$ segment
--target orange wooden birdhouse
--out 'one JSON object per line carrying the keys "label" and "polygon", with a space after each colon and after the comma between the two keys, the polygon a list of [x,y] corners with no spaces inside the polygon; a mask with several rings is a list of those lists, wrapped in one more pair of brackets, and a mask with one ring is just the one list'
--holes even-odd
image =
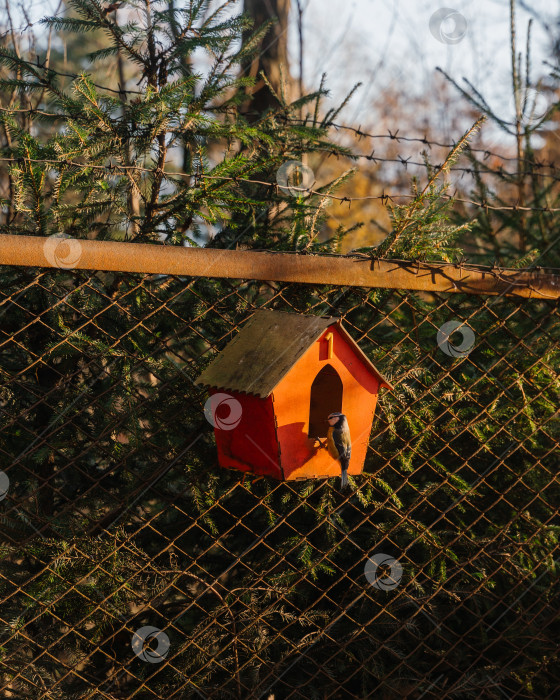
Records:
{"label": "orange wooden birdhouse", "polygon": [[339,411],[347,415],[352,441],[352,452],[348,474],[355,475],[362,471],[380,386],[393,389],[343,327],[339,319],[263,310],[256,312],[235,337],[201,374],[196,383],[209,389],[210,396],[205,406],[205,415],[214,427],[220,466],[288,480],[340,476],[340,466],[320,444],[325,443],[328,426],[326,419],[331,412]]}

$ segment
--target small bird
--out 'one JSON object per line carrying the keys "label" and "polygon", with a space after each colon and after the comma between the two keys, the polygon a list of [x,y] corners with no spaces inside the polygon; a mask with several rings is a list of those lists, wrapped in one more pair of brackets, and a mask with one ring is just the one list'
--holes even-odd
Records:
{"label": "small bird", "polygon": [[338,460],[341,466],[341,488],[345,488],[348,484],[347,479],[347,472],[349,465],[351,454],[351,439],[350,432],[346,416],[339,412],[333,412],[328,417],[327,421],[329,424],[327,435],[327,449],[332,458]]}

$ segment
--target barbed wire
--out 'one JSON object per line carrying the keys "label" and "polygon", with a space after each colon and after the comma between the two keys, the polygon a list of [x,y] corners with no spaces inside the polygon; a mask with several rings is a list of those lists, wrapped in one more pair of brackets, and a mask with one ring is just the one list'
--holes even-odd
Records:
{"label": "barbed wire", "polygon": [[[389,129],[387,133],[370,133],[362,130],[361,126],[355,127],[328,121],[318,123],[323,128],[331,128],[349,131],[355,134],[360,138],[381,139],[387,139],[399,143],[404,142],[424,144],[430,148],[435,146],[451,150],[458,144],[452,142],[443,142],[431,139],[426,136],[420,137],[412,137],[399,135],[400,128],[393,132]],[[508,156],[484,147],[478,148],[467,144],[465,149],[467,152],[483,154],[485,160],[491,157],[498,158],[505,161],[512,161],[525,163],[532,168],[549,168],[555,172],[558,168],[554,161],[542,161],[538,159],[520,159],[515,155]],[[284,122],[306,126],[317,126],[317,124],[306,119],[294,118],[284,114],[278,114],[274,117]],[[66,73],[53,68],[39,65],[38,67],[63,77],[67,77],[75,80],[90,76],[87,72],[77,73]],[[116,89],[93,82],[94,87],[118,94],[128,93],[133,94],[145,94],[144,91],[125,88]],[[50,113],[34,108],[11,110],[0,108],[2,111],[38,113],[55,118],[66,118],[65,114]],[[385,159],[379,156],[373,157],[373,154],[357,154],[356,157],[362,157],[370,160],[384,162],[397,162],[401,161],[404,166],[409,159]],[[528,174],[528,171],[514,172],[503,171],[507,175],[513,177]],[[454,167],[449,170],[472,172],[472,169]],[[411,162],[407,164],[423,166],[425,163]],[[220,110],[220,105],[213,109]]]}
{"label": "barbed wire", "polygon": [[[560,181],[560,175],[554,175],[550,173],[536,172],[528,169],[521,171],[508,171],[500,167],[494,169],[485,166],[482,172],[473,167],[465,167],[453,166],[445,170],[449,172],[457,172],[480,176],[485,175],[495,176],[506,180],[510,178],[514,180],[520,177],[533,176],[546,178],[556,181]],[[399,156],[395,158],[388,158],[372,154],[359,153],[351,156],[358,159],[362,158],[375,163],[388,163],[401,165],[406,169],[410,166],[426,168],[426,162],[411,161],[412,156],[407,157]],[[18,157],[1,157],[0,161],[11,161],[16,162],[27,159],[31,162],[60,163],[64,165],[70,164],[77,167],[106,168],[117,167],[108,165],[86,164],[74,161],[51,159],[33,159]],[[0,111],[11,112],[24,112],[31,111],[53,117],[59,116],[51,113],[45,113],[39,110],[10,110],[0,107]],[[119,167],[136,170],[155,172],[155,170],[132,165]],[[326,152],[335,157],[346,157],[330,149],[317,149],[317,152]],[[548,167],[556,171],[557,167],[553,164],[547,165],[537,164],[536,167]],[[437,164],[431,163],[430,166],[436,170],[441,169],[442,163]],[[195,175],[178,171],[174,173],[178,175],[190,176]],[[499,154],[489,153],[499,158]]]}
{"label": "barbed wire", "polygon": [[[436,146],[450,150],[456,147],[457,143],[453,142],[444,142],[428,139],[427,136],[419,137],[398,136],[400,129],[398,129],[394,132],[382,133],[375,134],[362,131],[360,127],[355,127],[348,125],[339,124],[331,121],[321,122],[321,125],[327,128],[331,127],[338,130],[347,130],[353,132],[361,138],[365,137],[373,139],[388,139],[398,143],[403,142],[414,142],[423,144],[429,147]],[[531,166],[557,168],[556,164],[552,161],[544,162],[537,161],[530,159],[519,159],[516,155],[506,156],[492,151],[486,148],[476,148],[467,143],[465,150],[475,153],[481,153],[490,156],[495,156],[504,160],[508,160],[520,162],[525,162]],[[305,125],[307,120],[294,118],[284,115],[280,118],[287,122]]]}
{"label": "barbed wire", "polygon": [[[468,144],[464,147],[467,152],[484,154],[484,161],[492,157],[507,161],[513,161],[526,164],[531,167],[524,171],[509,171],[498,168],[488,170],[494,174],[515,177],[528,174],[553,178],[553,176],[545,173],[534,172],[534,169],[540,170],[547,168],[555,172],[558,168],[557,164],[553,161],[534,159],[519,159],[516,155],[508,156],[489,148],[475,148]],[[331,122],[321,123],[321,127],[350,130],[363,137],[374,139],[388,139],[398,142],[414,142],[423,144],[430,147],[436,146],[450,150],[456,147],[457,143],[448,143],[431,140],[426,137],[407,137],[398,135],[399,129],[394,133],[389,130],[387,134],[373,134],[364,132],[359,128],[338,124]],[[375,156],[373,151],[369,154],[364,153],[352,154],[356,158],[362,158],[376,162],[387,162],[425,167],[425,162],[409,161],[412,156],[406,157],[388,158],[381,156]],[[11,113],[20,113],[39,114],[56,119],[64,119],[69,117],[62,113],[50,113],[38,108],[10,109],[0,107],[0,111]],[[315,126],[317,124],[309,124],[304,120],[290,118],[285,115],[273,115],[281,121],[302,125]],[[117,90],[95,83],[91,83],[97,87],[116,93],[144,94],[143,91],[125,89]],[[62,76],[78,79],[88,75],[87,73],[75,74],[60,72],[54,69],[48,68],[47,70]],[[476,169],[453,166],[448,170],[471,173],[475,173]],[[173,134],[180,134],[182,130],[174,130]],[[213,111],[220,111],[220,106],[216,106]]]}
{"label": "barbed wire", "polygon": [[[372,133],[362,130],[361,126],[356,127],[329,121],[319,122],[321,128],[330,128],[352,132],[360,138],[381,139],[390,140],[399,143],[405,142],[422,144],[431,148],[435,146],[451,150],[457,145],[453,142],[443,142],[428,138],[425,134],[421,137],[414,137],[399,135],[400,128],[393,132],[389,129],[386,133]],[[547,168],[555,171],[559,168],[554,161],[542,161],[538,159],[520,159],[515,155],[508,156],[485,147],[477,148],[467,144],[465,151],[483,154],[484,160],[493,157],[506,161],[512,161],[527,164],[531,170],[515,172],[492,170],[493,174],[517,177],[528,174],[540,176],[549,176],[534,172],[534,168],[540,169]],[[401,157],[390,159],[375,155],[371,154],[354,154],[358,158],[363,158],[376,162],[385,162],[400,163],[405,166],[412,165],[424,167],[425,163],[410,161],[410,157],[406,158]],[[19,109],[10,109],[0,108],[1,111],[22,113],[39,114],[54,118],[68,118],[63,114],[45,112],[37,108]],[[316,122],[289,116],[285,113],[273,115],[279,120],[288,123],[306,126],[318,126]],[[78,73],[71,73],[63,72],[49,66],[40,65],[36,67],[63,77],[67,77],[76,80],[91,75],[86,72]],[[141,95],[145,91],[129,89],[122,86],[117,89],[92,82],[95,87],[117,94],[127,93]],[[477,172],[471,168],[452,167],[449,171],[458,171],[470,173]],[[215,106],[214,110],[219,111],[222,106]]]}
{"label": "barbed wire", "polygon": [[[199,180],[221,180],[225,182],[245,183],[266,186],[277,192],[288,189],[288,185],[282,185],[277,182],[253,179],[240,176],[212,175],[199,172],[188,173],[181,171],[172,171],[156,168],[147,168],[135,165],[128,166],[117,164],[100,165],[94,164],[85,164],[74,161],[50,159],[10,158],[0,158],[0,162],[12,162],[21,164],[26,162],[35,163],[49,163],[61,166],[79,167],[85,169],[95,169],[107,172],[120,171],[126,172],[135,171],[153,174],[160,173],[170,179],[174,177],[183,177],[194,178],[196,187]],[[360,201],[381,201],[384,205],[399,198],[406,199],[415,199],[417,194],[393,192],[391,193],[383,192],[379,195],[353,196],[340,196],[310,188],[289,185],[289,191],[294,192],[299,192],[303,195],[324,197],[342,203],[350,203]],[[559,212],[560,208],[545,206],[537,207],[514,204],[510,205],[496,205],[489,202],[459,197],[454,194],[440,193],[439,197],[457,202],[495,211],[531,211],[548,213]]]}
{"label": "barbed wire", "polygon": [[[450,172],[459,172],[474,175],[492,175],[506,180],[510,178],[514,180],[520,177],[533,176],[546,178],[560,182],[560,177],[551,173],[545,173],[531,170],[511,171],[504,170],[501,166],[497,168],[486,167],[482,162],[477,161],[478,165],[482,166],[483,170],[481,171],[474,167],[467,167],[453,166],[446,169]],[[406,170],[409,165],[426,168],[426,162],[411,161],[412,156],[407,157],[399,156],[395,158],[387,158],[380,156],[373,155],[374,151],[370,154],[353,154],[353,157],[366,159],[374,163],[392,163],[404,166]],[[537,164],[536,167],[548,167],[555,171],[558,167],[553,163],[546,165],[541,165]],[[430,166],[437,170],[441,168],[442,164],[436,164],[430,163]],[[498,153],[488,152],[490,156],[500,157]]]}

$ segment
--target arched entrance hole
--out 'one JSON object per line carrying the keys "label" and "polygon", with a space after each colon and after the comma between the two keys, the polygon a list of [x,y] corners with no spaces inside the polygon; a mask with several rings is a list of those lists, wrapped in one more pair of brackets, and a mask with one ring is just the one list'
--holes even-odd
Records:
{"label": "arched entrance hole", "polygon": [[311,438],[322,438],[327,436],[328,425],[326,419],[331,412],[342,412],[342,404],[343,384],[336,370],[329,363],[321,369],[315,378],[311,386],[310,408],[309,421],[309,431],[308,436]]}

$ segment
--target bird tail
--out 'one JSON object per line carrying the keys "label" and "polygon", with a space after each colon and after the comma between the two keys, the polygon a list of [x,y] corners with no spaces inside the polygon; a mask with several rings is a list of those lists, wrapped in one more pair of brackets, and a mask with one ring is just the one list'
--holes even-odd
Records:
{"label": "bird tail", "polygon": [[341,468],[341,488],[347,487],[348,483],[347,476],[347,472],[349,465],[349,457],[344,456],[340,458]]}

